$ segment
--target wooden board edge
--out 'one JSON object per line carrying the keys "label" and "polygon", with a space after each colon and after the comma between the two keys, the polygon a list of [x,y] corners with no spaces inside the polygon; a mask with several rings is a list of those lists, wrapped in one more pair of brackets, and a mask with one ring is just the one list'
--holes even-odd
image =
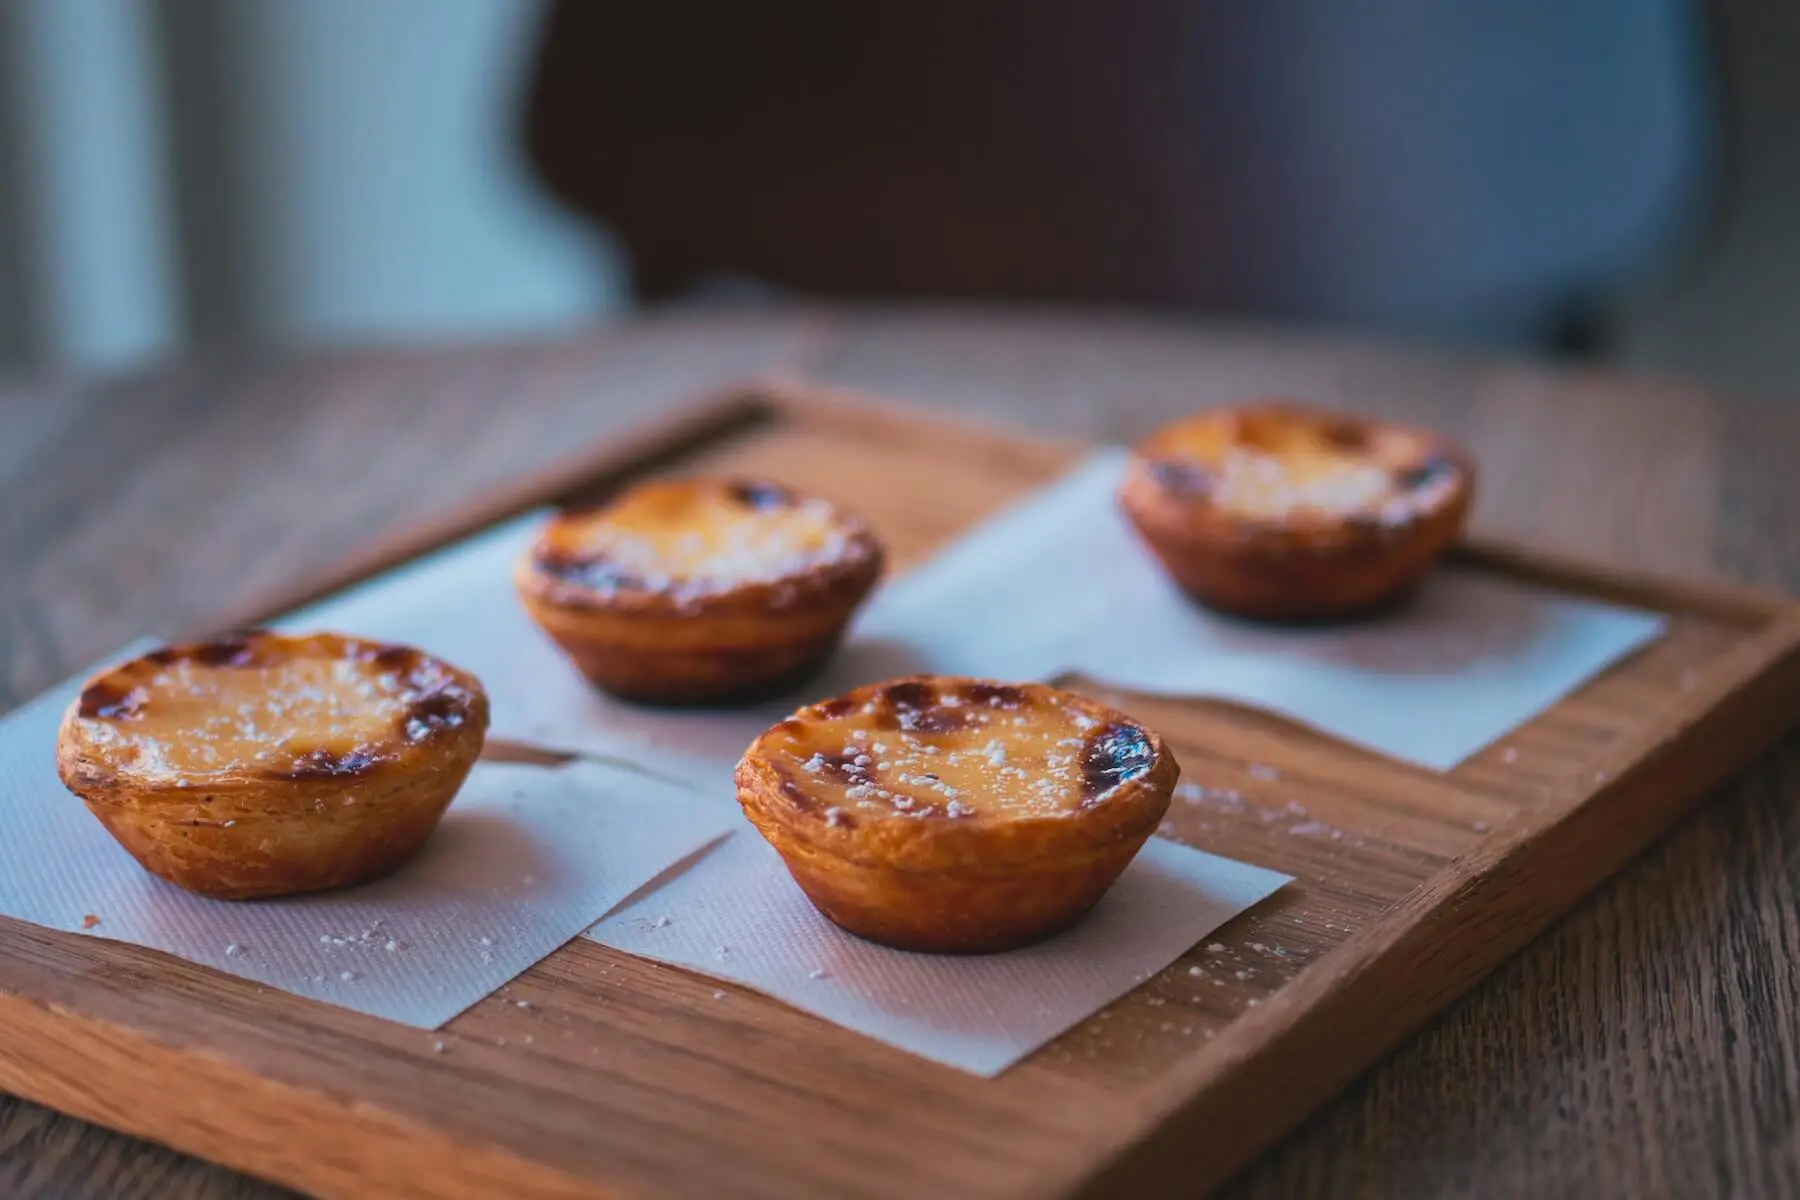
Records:
{"label": "wooden board edge", "polygon": [[1468,563],[1522,580],[1634,608],[1700,616],[1730,624],[1755,628],[1787,613],[1800,611],[1800,601],[1770,590],[1708,582],[1697,582],[1669,576],[1597,564],[1577,557],[1561,555],[1525,544],[1485,535],[1473,535],[1460,544],[1451,552],[1450,561]]}
{"label": "wooden board edge", "polygon": [[[1715,788],[1739,773],[1791,727],[1800,706],[1800,616],[1789,615],[1736,651],[1714,685],[1618,757],[1632,764],[1585,795],[1550,800],[1459,861],[1397,905],[1397,911],[1295,977],[1256,1011],[1243,1014],[1199,1056],[1172,1071],[1147,1098],[1116,1116],[1100,1164],[1078,1185],[1046,1176],[1043,1191],[1087,1197],[1155,1194],[1157,1182],[1180,1179],[1197,1193],[1219,1186],[1278,1142],[1309,1115],[1523,948],[1652,844]],[[1410,998],[1394,992],[1394,978],[1431,978],[1430,992]],[[1297,1075],[1278,1069],[1283,1059],[1307,1064]]]}
{"label": "wooden board edge", "polygon": [[[148,1140],[321,1197],[357,1198],[377,1194],[403,1200],[478,1200],[499,1194],[524,1200],[591,1200],[622,1195],[494,1146],[446,1136],[436,1130],[357,1101],[275,1081],[195,1048],[165,1045],[127,1028],[16,994],[0,993],[0,1021],[9,1035],[0,1051],[0,1089],[90,1122]],[[331,1152],[319,1154],[315,1133],[329,1127]]]}

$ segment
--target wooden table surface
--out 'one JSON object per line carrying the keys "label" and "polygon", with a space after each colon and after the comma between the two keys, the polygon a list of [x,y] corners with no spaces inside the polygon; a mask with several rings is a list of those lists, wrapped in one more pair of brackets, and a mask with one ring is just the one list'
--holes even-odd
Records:
{"label": "wooden table surface", "polygon": [[[179,629],[286,585],[457,498],[561,459],[691,394],[747,373],[778,371],[1063,433],[1124,439],[1192,406],[1267,393],[1289,393],[1431,424],[1472,444],[1485,473],[1479,529],[1619,564],[1800,592],[1800,493],[1786,475],[1800,460],[1800,406],[1738,400],[1689,386],[1127,315],[862,310],[781,314],[663,314],[563,344],[370,353],[294,363],[202,363],[100,387],[46,383],[0,390],[0,700],[14,704],[140,632]],[[1626,872],[1322,1112],[1227,1190],[1242,1196],[1800,1196],[1800,738],[1791,738]],[[0,1096],[0,1194],[9,1197],[264,1197],[279,1191],[225,1170]]]}

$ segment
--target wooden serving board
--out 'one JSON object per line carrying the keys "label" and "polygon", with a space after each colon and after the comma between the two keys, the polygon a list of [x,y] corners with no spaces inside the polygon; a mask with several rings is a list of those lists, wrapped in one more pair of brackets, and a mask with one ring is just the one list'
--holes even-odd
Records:
{"label": "wooden serving board", "polygon": [[[1228,705],[1103,694],[1165,733],[1190,777],[1216,788],[1203,803],[1174,805],[1172,837],[1296,875],[1297,881],[1116,1003],[993,1081],[922,1061],[737,988],[718,1001],[713,981],[576,940],[435,1036],[272,991],[155,953],[0,919],[0,1089],[323,1196],[854,1195],[1192,1195],[1223,1180],[1545,927],[1790,725],[1800,697],[1800,609],[1783,600],[1603,573],[1505,548],[1472,546],[1462,554],[1478,567],[1671,614],[1669,634],[1448,775],[1416,769]],[[1055,476],[1084,449],[763,383],[703,405],[639,439],[473,507],[234,621],[271,615],[534,505],[606,489],[651,470],[713,468],[770,476],[853,506],[879,527],[904,570],[987,514]]]}

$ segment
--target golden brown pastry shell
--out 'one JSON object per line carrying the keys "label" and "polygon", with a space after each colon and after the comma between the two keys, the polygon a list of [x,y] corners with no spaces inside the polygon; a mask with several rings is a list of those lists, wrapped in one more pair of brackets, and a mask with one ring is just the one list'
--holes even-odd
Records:
{"label": "golden brown pastry shell", "polygon": [[785,692],[816,674],[840,644],[848,624],[883,572],[886,551],[877,537],[857,520],[844,518],[852,531],[844,557],[773,581],[747,582],[715,593],[678,600],[666,592],[622,588],[604,593],[565,580],[542,568],[534,548],[516,563],[513,580],[520,600],[535,623],[551,637],[588,680],[603,691],[634,702],[674,706],[748,703]]}
{"label": "golden brown pastry shell", "polygon": [[[1075,698],[1098,722],[1129,724],[1142,732],[1154,752],[1150,770],[1118,785],[1091,807],[1052,815],[1015,816],[980,811],[968,816],[877,814],[838,809],[835,820],[828,817],[829,806],[807,793],[805,785],[752,744],[735,772],[739,799],[747,817],[783,859],[793,879],[823,915],[852,934],[898,949],[942,953],[989,953],[1020,947],[1043,939],[1074,924],[1103,897],[1164,819],[1180,766],[1159,736],[1131,718],[1085,698]],[[992,682],[924,676],[916,679],[940,686]],[[903,679],[855,690],[842,699],[858,698]],[[818,705],[789,720],[805,720]]]}
{"label": "golden brown pastry shell", "polygon": [[[116,765],[80,719],[81,701],[72,706],[59,731],[57,758],[60,778],[145,870],[187,890],[218,899],[266,898],[357,884],[386,875],[414,854],[430,837],[482,751],[489,719],[486,694],[474,676],[434,659],[469,701],[461,723],[414,742],[397,735],[391,744],[374,747],[367,763],[345,771],[240,771],[190,779],[144,779]],[[91,678],[83,694],[99,687],[121,693],[152,663],[146,656]],[[221,645],[216,642],[169,647],[155,653],[164,659]],[[307,640],[336,642],[349,653],[371,644],[322,633]],[[279,635],[253,633],[240,640],[279,640]]]}
{"label": "golden brown pastry shell", "polygon": [[1257,620],[1305,623],[1367,614],[1401,598],[1460,537],[1472,504],[1475,476],[1473,461],[1464,450],[1434,434],[1288,405],[1257,407],[1262,412],[1388,432],[1415,439],[1418,457],[1446,463],[1449,483],[1442,496],[1396,523],[1356,514],[1338,517],[1309,513],[1287,521],[1244,516],[1168,485],[1158,474],[1154,436],[1134,453],[1118,496],[1121,508],[1168,575],[1191,598],[1208,607]]}

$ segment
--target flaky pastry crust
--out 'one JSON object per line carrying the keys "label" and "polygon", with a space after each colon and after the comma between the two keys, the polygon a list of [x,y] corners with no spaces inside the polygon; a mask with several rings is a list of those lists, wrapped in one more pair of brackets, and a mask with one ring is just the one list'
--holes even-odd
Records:
{"label": "flaky pastry crust", "polygon": [[297,636],[256,631],[211,641],[168,646],[94,676],[65,715],[57,739],[60,778],[147,871],[193,892],[228,899],[279,896],[365,882],[391,871],[427,841],[481,752],[488,723],[487,696],[473,675],[415,649],[325,633]]}
{"label": "flaky pastry crust", "polygon": [[861,521],[825,502],[773,484],[744,480],[686,479],[643,483],[602,508],[564,513],[552,518],[515,569],[514,583],[526,610],[594,685],[623,698],[653,705],[743,704],[782,692],[815,674],[839,643],[850,620],[883,571],[885,553],[879,538]]}
{"label": "flaky pastry crust", "polygon": [[998,952],[1040,940],[1073,924],[1097,903],[1160,824],[1180,771],[1164,742],[1143,724],[1092,700],[1045,686],[953,677],[917,676],[864,687],[800,710],[759,737],[739,762],[736,777],[740,802],[749,819],[782,857],[796,882],[825,917],[856,935],[900,949],[952,953]]}
{"label": "flaky pastry crust", "polygon": [[1307,621],[1353,616],[1379,607],[1401,596],[1460,535],[1471,504],[1476,470],[1469,455],[1451,442],[1428,432],[1278,401],[1268,401],[1204,413],[1164,428],[1137,446],[1119,494],[1121,507],[1172,579],[1197,602],[1224,611],[1262,620]]}

